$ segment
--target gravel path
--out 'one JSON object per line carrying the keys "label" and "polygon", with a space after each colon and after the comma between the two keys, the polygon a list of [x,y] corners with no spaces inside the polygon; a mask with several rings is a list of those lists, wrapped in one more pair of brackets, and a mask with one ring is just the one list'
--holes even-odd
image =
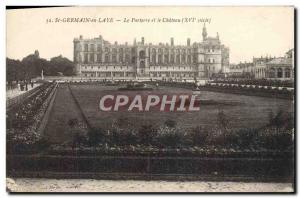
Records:
{"label": "gravel path", "polygon": [[8,190],[14,192],[293,192],[293,188],[291,183],[255,183],[233,182],[211,182],[191,181],[187,182],[165,181],[136,181],[131,180],[123,181],[101,180],[85,179],[62,179],[58,180],[54,179],[42,179],[22,178],[14,179],[8,178],[6,181]]}

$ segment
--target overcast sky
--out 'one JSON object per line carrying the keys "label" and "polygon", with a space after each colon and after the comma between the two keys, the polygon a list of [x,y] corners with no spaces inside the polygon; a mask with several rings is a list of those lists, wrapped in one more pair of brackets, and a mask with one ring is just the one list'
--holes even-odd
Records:
{"label": "overcast sky", "polygon": [[[230,63],[236,63],[243,61],[251,61],[253,57],[259,57],[262,55],[283,56],[285,52],[294,47],[294,11],[292,7],[112,7],[71,7],[67,8],[50,8],[7,10],[7,57],[17,59],[21,59],[31,53],[38,49],[41,57],[47,59],[61,54],[69,59],[73,60],[73,39],[81,34],[85,38],[93,38],[102,35],[104,39],[113,42],[123,43],[127,42],[131,45],[136,37],[138,42],[142,36],[145,37],[145,42],[148,43],[170,42],[170,37],[174,37],[175,44],[186,44],[186,39],[191,37],[191,42],[198,42],[202,40],[202,22],[181,23],[175,22],[162,22],[126,23],[122,22],[124,18],[132,19],[133,18],[149,19],[158,18],[166,18],[181,19],[185,17],[194,18],[198,20],[205,18],[211,19],[210,23],[206,23],[208,36],[215,36],[218,32],[222,43],[230,48]],[[86,17],[95,19],[108,17],[114,18],[114,22],[110,23],[101,23],[97,22],[83,23],[65,22],[51,23],[47,23],[47,19],[55,20],[55,18],[65,19],[72,17]]]}

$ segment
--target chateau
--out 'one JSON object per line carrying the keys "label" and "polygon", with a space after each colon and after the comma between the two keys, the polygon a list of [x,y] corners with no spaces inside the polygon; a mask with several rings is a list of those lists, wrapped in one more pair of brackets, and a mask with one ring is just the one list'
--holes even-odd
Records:
{"label": "chateau", "polygon": [[97,38],[91,39],[84,39],[83,36],[74,39],[74,61],[76,65],[76,74],[82,77],[109,79],[134,79],[139,78],[150,79],[183,80],[206,79],[218,74],[223,73],[224,67],[229,65],[229,48],[225,47],[221,42],[218,34],[214,37],[209,37],[205,25],[202,31],[202,41],[191,43],[191,39],[187,37],[186,45],[175,45],[174,38],[170,38],[170,43],[160,43],[158,44],[146,43],[143,36],[138,43],[135,39],[132,45],[125,43],[126,44],[111,43],[103,39],[101,35]]}

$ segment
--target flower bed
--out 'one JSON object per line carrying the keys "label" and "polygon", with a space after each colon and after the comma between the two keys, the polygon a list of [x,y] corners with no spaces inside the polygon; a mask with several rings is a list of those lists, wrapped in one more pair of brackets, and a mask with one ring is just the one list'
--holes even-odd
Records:
{"label": "flower bed", "polygon": [[38,92],[31,96],[27,99],[19,106],[13,109],[7,113],[7,152],[14,152],[19,149],[22,153],[23,152],[31,149],[33,145],[40,141],[42,137],[37,131],[37,130],[49,103],[50,99],[50,95],[54,88],[56,84],[54,83],[47,83],[42,86]]}
{"label": "flower bed", "polygon": [[132,123],[126,119],[120,119],[113,123],[111,127],[106,129],[92,129],[87,136],[75,136],[72,143],[61,145],[52,145],[48,150],[48,154],[71,155],[75,153],[81,155],[142,155],[165,156],[228,156],[232,155],[237,156],[256,156],[271,155],[281,153],[293,153],[294,145],[294,125],[293,118],[288,112],[278,112],[275,116],[270,114],[270,122],[265,126],[258,129],[235,129],[231,128],[230,123],[223,112],[219,112],[218,117],[218,124],[214,127],[209,128],[200,126],[193,128],[184,129],[176,125],[176,121],[167,120],[164,125],[157,127],[150,125],[143,126],[139,129],[134,128]]}

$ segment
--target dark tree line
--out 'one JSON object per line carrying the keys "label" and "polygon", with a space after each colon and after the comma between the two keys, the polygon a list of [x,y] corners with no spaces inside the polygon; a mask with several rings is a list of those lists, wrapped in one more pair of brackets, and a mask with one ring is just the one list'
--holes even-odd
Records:
{"label": "dark tree line", "polygon": [[75,71],[75,66],[73,62],[66,58],[61,56],[54,57],[50,59],[50,61],[39,57],[38,51],[35,51],[35,53],[31,54],[26,57],[21,60],[23,61],[6,58],[7,79],[6,80],[9,85],[14,81],[18,81],[29,82],[31,79],[41,75],[42,69],[45,76],[55,76],[60,75],[69,76],[74,75]]}

